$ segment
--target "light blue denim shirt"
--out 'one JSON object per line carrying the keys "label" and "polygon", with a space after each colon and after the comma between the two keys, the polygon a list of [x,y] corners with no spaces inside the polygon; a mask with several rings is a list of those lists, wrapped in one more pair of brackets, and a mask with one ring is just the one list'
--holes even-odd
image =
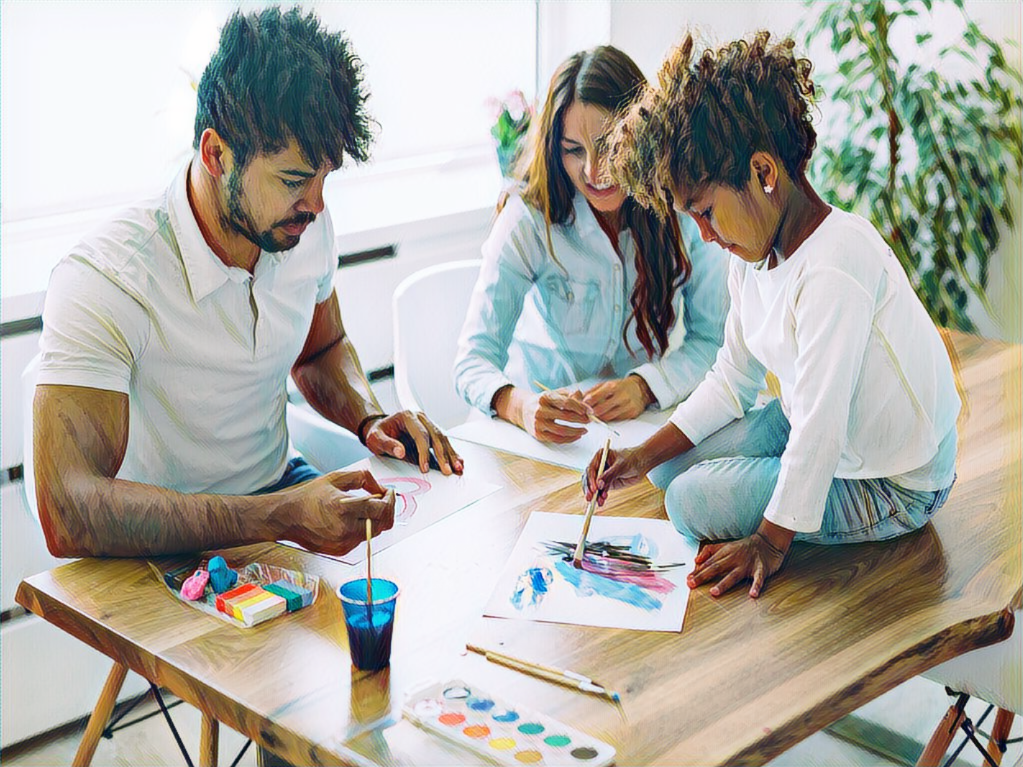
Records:
{"label": "light blue denim shirt", "polygon": [[688,396],[710,368],[723,341],[723,326],[729,303],[726,280],[728,253],[717,246],[704,243],[687,215],[680,217],[683,239],[693,267],[691,275],[675,296],[677,316],[682,318],[670,332],[668,352],[649,361],[637,337],[635,321],[629,323],[627,348],[622,334],[631,312],[630,297],[636,281],[635,244],[628,229],[620,233],[621,260],[583,197],[575,195],[573,224],[551,226],[552,247],[563,269],[548,254],[543,216],[513,195],[498,216],[482,249],[482,265],[460,337],[454,369],[456,390],[471,405],[488,414],[496,391],[509,384],[536,391],[535,380],[553,389],[590,378],[613,379],[636,373],[646,381],[661,408],[668,408]]}

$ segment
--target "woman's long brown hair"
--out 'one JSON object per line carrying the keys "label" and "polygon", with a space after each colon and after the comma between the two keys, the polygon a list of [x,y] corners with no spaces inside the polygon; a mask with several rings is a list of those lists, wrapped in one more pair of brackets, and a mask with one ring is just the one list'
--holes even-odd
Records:
{"label": "woman's long brown hair", "polygon": [[[554,251],[550,230],[551,225],[574,224],[573,198],[576,192],[564,168],[561,155],[565,111],[575,102],[599,107],[614,115],[624,112],[642,92],[647,82],[636,64],[625,53],[611,46],[601,46],[571,55],[553,75],[543,108],[530,133],[524,154],[520,157],[515,170],[522,198],[544,216],[548,250],[553,260],[561,266]],[[661,220],[655,212],[644,208],[628,197],[622,207],[623,221],[632,234],[636,247],[635,259],[637,278],[630,300],[632,312],[622,334],[628,348],[628,323],[635,320],[637,337],[649,357],[667,351],[669,334],[677,318],[673,299],[676,290],[690,275],[691,265],[683,245],[677,219],[673,214]],[[497,205],[500,211],[506,199],[505,195]]]}

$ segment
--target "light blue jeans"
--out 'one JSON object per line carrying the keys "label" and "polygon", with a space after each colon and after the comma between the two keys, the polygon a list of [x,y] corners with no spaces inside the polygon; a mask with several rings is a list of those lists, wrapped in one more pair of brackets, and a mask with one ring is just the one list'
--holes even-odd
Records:
{"label": "light blue jeans", "polygon": [[[778,401],[774,400],[764,407],[751,411],[704,440],[693,449],[655,468],[647,476],[655,485],[665,490],[665,505],[668,516],[680,533],[697,540],[729,540],[750,536],[758,527],[776,485],[780,471],[780,457],[788,441],[790,426]],[[885,478],[857,480],[835,478],[832,483],[827,499],[821,528],[815,533],[797,533],[794,540],[820,544],[855,543],[893,538],[923,527],[947,499],[951,486],[939,491],[917,491],[903,488]]]}

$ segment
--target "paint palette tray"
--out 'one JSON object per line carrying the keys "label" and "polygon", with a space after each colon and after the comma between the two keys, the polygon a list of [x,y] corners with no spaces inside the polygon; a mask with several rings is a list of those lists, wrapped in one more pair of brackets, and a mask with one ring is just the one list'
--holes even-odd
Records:
{"label": "paint palette tray", "polygon": [[611,746],[545,715],[512,704],[460,679],[443,683],[427,682],[407,693],[403,714],[411,721],[446,740],[469,749],[489,762],[502,765],[573,765],[577,767],[594,767],[612,764],[616,750]]}

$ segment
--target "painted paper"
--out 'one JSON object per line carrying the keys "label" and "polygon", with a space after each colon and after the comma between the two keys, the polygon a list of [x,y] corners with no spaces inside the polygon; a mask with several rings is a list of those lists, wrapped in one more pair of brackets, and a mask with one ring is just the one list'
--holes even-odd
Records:
{"label": "painted paper", "polygon": [[[395,489],[396,497],[394,527],[375,536],[372,543],[374,554],[497,491],[500,486],[474,477],[469,467],[462,477],[442,474],[434,469],[423,475],[414,465],[395,459],[374,456],[345,467],[346,471],[369,470],[382,486]],[[348,564],[356,564],[366,559],[366,543],[362,542],[347,554],[329,557]],[[296,547],[293,542],[283,542]]]}
{"label": "painted paper", "polygon": [[573,556],[585,516],[533,512],[525,526],[486,607],[486,616],[617,628],[681,632],[689,591],[685,578],[692,570],[698,544],[680,535],[668,520],[642,518],[594,516],[591,525],[581,569],[573,566]]}

